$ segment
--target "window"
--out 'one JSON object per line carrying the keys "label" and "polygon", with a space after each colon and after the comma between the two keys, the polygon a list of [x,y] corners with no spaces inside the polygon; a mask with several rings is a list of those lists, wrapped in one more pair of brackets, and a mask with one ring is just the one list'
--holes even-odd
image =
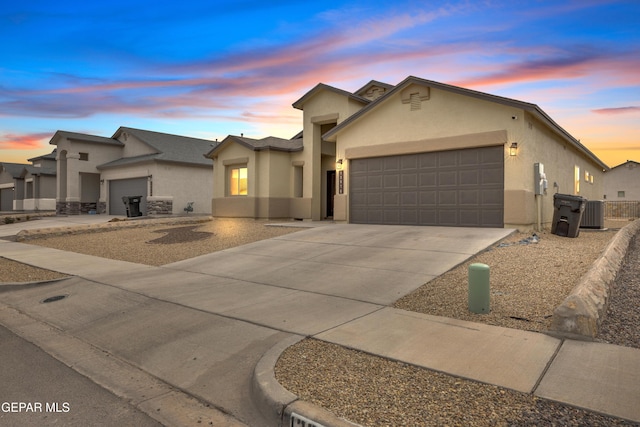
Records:
{"label": "window", "polygon": [[247,195],[247,177],[248,175],[246,167],[234,167],[230,169],[229,181],[230,185],[229,190],[229,195],[234,196],[243,195]]}
{"label": "window", "polygon": [[80,152],[79,155],[79,160],[84,161],[88,161],[89,157],[89,154],[87,153]]}
{"label": "window", "polygon": [[581,181],[580,167],[575,165],[574,170],[574,194],[578,195],[580,192],[580,179]]}
{"label": "window", "polygon": [[625,198],[625,191],[618,191],[618,198]]}

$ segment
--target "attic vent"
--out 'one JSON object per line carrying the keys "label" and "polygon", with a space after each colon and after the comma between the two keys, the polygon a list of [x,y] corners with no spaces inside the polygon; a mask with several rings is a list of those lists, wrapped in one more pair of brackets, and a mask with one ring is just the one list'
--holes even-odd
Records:
{"label": "attic vent", "polygon": [[293,412],[292,412],[290,416],[290,427],[326,427],[319,423],[313,421]]}
{"label": "attic vent", "polygon": [[421,109],[421,103],[420,94],[418,93],[412,93],[410,96],[410,110],[412,111]]}

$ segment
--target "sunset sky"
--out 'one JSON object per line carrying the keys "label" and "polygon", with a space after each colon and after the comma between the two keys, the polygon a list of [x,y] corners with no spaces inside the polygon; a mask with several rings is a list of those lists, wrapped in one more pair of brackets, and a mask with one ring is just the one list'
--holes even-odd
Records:
{"label": "sunset sky", "polygon": [[395,85],[411,75],[536,104],[611,167],[629,160],[640,161],[640,0],[614,1],[583,0],[569,1],[385,1],[361,0],[328,2],[231,0],[141,1],[5,1],[0,11],[0,162],[28,163],[26,159],[51,152],[49,141],[57,129],[111,137],[120,125],[213,140],[235,133],[258,138],[270,135],[289,138],[301,130],[301,113],[290,105],[320,81],[353,92],[372,79]]}

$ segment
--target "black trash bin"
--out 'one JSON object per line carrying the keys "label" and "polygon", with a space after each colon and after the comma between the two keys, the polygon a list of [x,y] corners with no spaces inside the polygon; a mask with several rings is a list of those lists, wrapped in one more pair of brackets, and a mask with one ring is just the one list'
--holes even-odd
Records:
{"label": "black trash bin", "polygon": [[142,216],[140,209],[140,202],[142,196],[123,196],[122,198],[124,205],[125,203],[127,217],[135,217]]}
{"label": "black trash bin", "polygon": [[551,233],[560,236],[574,238],[579,236],[579,229],[583,212],[586,204],[586,199],[580,196],[561,194],[554,194],[554,213]]}

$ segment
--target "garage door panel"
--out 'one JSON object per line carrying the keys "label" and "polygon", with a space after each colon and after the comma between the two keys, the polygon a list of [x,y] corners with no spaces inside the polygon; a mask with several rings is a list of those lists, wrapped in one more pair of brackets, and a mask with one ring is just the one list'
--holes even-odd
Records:
{"label": "garage door panel", "polygon": [[459,193],[455,190],[444,190],[446,191],[442,191],[438,192],[438,204],[441,206],[455,206],[457,203],[457,193]]}
{"label": "garage door panel", "polygon": [[434,206],[434,208],[437,204],[437,192],[435,191],[421,191],[420,194],[420,205],[423,206]]}
{"label": "garage door panel", "polygon": [[460,205],[467,206],[471,205],[476,207],[480,205],[480,195],[478,191],[472,190],[464,191],[466,190],[460,190],[459,195]]}
{"label": "garage door panel", "polygon": [[418,221],[418,210],[416,209],[403,209],[400,213],[400,224],[405,225],[413,225],[417,223]]}
{"label": "garage door panel", "polygon": [[419,223],[417,224],[424,225],[439,225],[437,219],[437,213],[435,209],[420,209],[419,214]]}
{"label": "garage door panel", "polygon": [[385,192],[383,197],[384,205],[385,207],[390,206],[399,206],[400,204],[400,193],[396,192]]}
{"label": "garage door panel", "polygon": [[391,224],[395,225],[400,224],[400,211],[398,210],[385,210],[383,214],[383,219],[384,217],[383,223],[386,224]]}
{"label": "garage door panel", "polygon": [[482,177],[482,182],[481,180],[482,185],[490,185],[488,184],[502,185],[504,177],[503,169],[499,168],[494,168],[492,169],[486,169],[481,171]]}
{"label": "garage door panel", "polygon": [[480,152],[477,150],[464,150],[460,152],[459,159],[459,166],[477,166],[480,162]]}
{"label": "garage door panel", "polygon": [[355,160],[351,162],[350,177],[350,221],[355,222],[394,224],[436,225],[495,227],[503,227],[504,193],[504,147],[498,146],[458,150]]}
{"label": "garage door panel", "polygon": [[399,194],[401,195],[400,202],[401,206],[405,207],[414,206],[418,206],[418,193],[415,191],[403,191],[403,192]]}
{"label": "garage door panel", "polygon": [[145,216],[146,212],[147,180],[147,177],[137,178],[114,180],[109,180],[109,213],[112,215],[126,215],[126,208],[122,200],[122,196],[141,196],[140,206],[140,210]]}
{"label": "garage door panel", "polygon": [[368,176],[366,180],[366,184],[364,188],[371,190],[382,189],[383,187],[383,176],[381,175],[371,175],[373,176]]}
{"label": "garage door panel", "polygon": [[458,215],[459,211],[451,209],[439,209],[437,215],[438,213],[438,219],[439,225],[450,226],[455,226],[459,224]]}
{"label": "garage door panel", "polygon": [[435,187],[437,184],[437,173],[435,172],[432,172],[428,173],[420,173],[420,176],[419,185],[421,188],[428,187]]}
{"label": "garage door panel", "polygon": [[14,190],[11,188],[0,189],[0,211],[13,211],[13,206]]}
{"label": "garage door panel", "polygon": [[458,153],[454,151],[449,151],[447,152],[440,152],[438,158],[438,166],[441,168],[454,168],[458,166]]}
{"label": "garage door panel", "polygon": [[434,153],[422,153],[417,156],[418,158],[418,166],[420,170],[424,170],[435,169],[438,167],[438,156]]}
{"label": "garage door panel", "polygon": [[384,188],[387,189],[399,189],[400,187],[400,175],[398,174],[393,174],[391,175],[385,175],[384,178]]}
{"label": "garage door panel", "polygon": [[458,184],[458,172],[456,171],[448,171],[446,172],[440,172],[438,175],[438,185],[441,186],[457,186]]}
{"label": "garage door panel", "polygon": [[413,170],[417,170],[419,161],[417,156],[402,156],[401,159],[400,163],[401,169],[404,173],[408,173],[412,171]]}
{"label": "garage door panel", "polygon": [[480,217],[481,213],[477,210],[460,210],[460,226],[474,226],[480,222]]}
{"label": "garage door panel", "polygon": [[370,207],[378,206],[382,206],[383,204],[383,193],[381,192],[371,192],[367,194],[367,202],[366,204]]}
{"label": "garage door panel", "polygon": [[401,184],[402,188],[415,187],[419,186],[418,185],[418,174],[413,172],[407,173],[406,172],[402,174],[401,179]]}
{"label": "garage door panel", "polygon": [[364,159],[355,159],[350,161],[350,168],[353,174],[354,173],[366,173],[368,168],[368,162]]}
{"label": "garage door panel", "polygon": [[480,174],[478,170],[469,170],[465,171],[460,171],[459,176],[459,181],[460,185],[465,186],[478,186],[480,183]]}

